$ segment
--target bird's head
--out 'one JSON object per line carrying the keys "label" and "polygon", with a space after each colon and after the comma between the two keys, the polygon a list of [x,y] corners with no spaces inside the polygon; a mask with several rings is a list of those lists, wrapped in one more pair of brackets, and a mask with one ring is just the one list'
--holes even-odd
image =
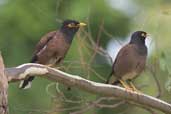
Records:
{"label": "bird's head", "polygon": [[130,43],[136,43],[141,44],[145,44],[145,39],[147,38],[148,34],[146,32],[142,31],[137,31],[132,34]]}
{"label": "bird's head", "polygon": [[74,20],[65,20],[62,24],[60,31],[66,35],[66,39],[71,42],[75,34],[78,30],[80,27],[85,26],[87,25],[84,23],[79,22]]}
{"label": "bird's head", "polygon": [[80,27],[85,26],[87,25],[84,23],[79,22],[74,20],[66,20],[62,23],[62,27],[61,28],[69,31],[76,32],[77,32]]}

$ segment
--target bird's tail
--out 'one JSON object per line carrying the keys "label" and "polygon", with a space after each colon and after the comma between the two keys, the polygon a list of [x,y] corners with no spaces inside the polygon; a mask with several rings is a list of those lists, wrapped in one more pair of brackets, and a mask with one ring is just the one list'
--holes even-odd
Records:
{"label": "bird's tail", "polygon": [[[26,79],[21,81],[19,87],[21,89],[29,89],[31,86],[32,80],[36,77],[32,76]],[[37,61],[37,57],[35,55],[30,62],[33,63],[35,63]]]}
{"label": "bird's tail", "polygon": [[32,81],[34,78],[34,76],[32,76],[27,79],[21,81],[19,87],[19,88],[24,89],[29,89],[31,86]]}

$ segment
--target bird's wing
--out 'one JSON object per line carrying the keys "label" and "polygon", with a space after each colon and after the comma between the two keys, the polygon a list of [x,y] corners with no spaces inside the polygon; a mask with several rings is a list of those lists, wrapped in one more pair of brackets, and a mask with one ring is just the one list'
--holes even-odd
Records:
{"label": "bird's wing", "polygon": [[137,45],[133,44],[129,44],[125,46],[119,51],[119,52],[116,58],[115,62],[113,66],[114,74],[115,75],[120,78],[124,76],[129,75],[129,77],[132,76],[134,77],[135,75],[140,73],[143,69],[143,68],[145,65],[146,56],[139,55],[137,51]]}
{"label": "bird's wing", "polygon": [[115,80],[116,82],[119,77],[118,75],[117,75],[119,71],[116,70],[119,70],[115,68],[117,67],[117,68],[122,66],[123,66],[123,65],[125,61],[122,61],[127,58],[129,51],[130,46],[129,45],[125,45],[127,46],[122,47],[118,53],[112,66],[112,72],[109,74],[111,74],[108,78],[108,80],[107,78],[108,83],[112,84],[115,83]]}
{"label": "bird's wing", "polygon": [[[135,73],[135,74],[132,75],[134,75],[137,73],[141,73],[139,72],[142,71],[142,66],[144,66],[145,62],[145,60],[143,56],[138,55],[137,50],[137,46],[134,44],[129,44],[125,46],[119,51],[119,52],[114,63],[113,68],[114,75],[118,77],[119,78],[128,74],[131,75],[130,73]],[[141,67],[139,67],[140,65]]]}
{"label": "bird's wing", "polygon": [[36,56],[42,49],[46,47],[47,44],[53,37],[57,32],[58,31],[54,31],[50,32],[43,36],[37,44],[35,50],[33,54],[33,56],[31,60],[32,63],[36,62],[37,57]]}
{"label": "bird's wing", "polygon": [[66,38],[62,32],[58,31],[57,30],[56,34],[55,34],[51,36],[53,37],[46,41],[46,42],[42,48],[36,53],[35,54],[35,60],[33,56],[33,60],[37,61],[35,62],[37,63],[47,65],[54,65],[56,63],[58,64],[65,57],[65,55],[67,52],[70,46],[70,45],[66,40]]}
{"label": "bird's wing", "polygon": [[36,46],[35,53],[37,53],[46,46],[46,45],[53,37],[57,32],[58,31],[53,31],[51,32],[50,32],[43,36]]}

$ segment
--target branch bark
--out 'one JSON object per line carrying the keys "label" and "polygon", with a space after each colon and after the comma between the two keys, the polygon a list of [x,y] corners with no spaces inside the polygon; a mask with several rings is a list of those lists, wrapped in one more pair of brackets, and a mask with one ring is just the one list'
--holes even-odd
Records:
{"label": "branch bark", "polygon": [[8,81],[6,75],[5,77],[4,69],[4,65],[3,60],[1,54],[0,55],[0,114],[8,114],[8,97],[7,99],[8,95]]}
{"label": "branch bark", "polygon": [[95,82],[91,81],[85,79],[80,77],[80,76],[68,74],[59,70],[42,65],[38,64],[28,63],[29,64],[24,64],[17,67],[11,68],[7,68],[5,69],[5,73],[7,77],[9,82],[13,82],[22,80],[28,77],[29,76],[36,75],[41,77],[46,78],[53,81],[61,83],[67,86],[74,87],[76,87],[85,91],[90,92],[94,94],[98,94],[102,96],[111,97],[116,97],[121,99],[130,101],[140,105],[142,105],[156,109],[161,111],[167,114],[170,114],[171,112],[171,104],[168,103],[159,99],[149,96],[145,94],[139,94],[135,92],[129,92],[123,88],[121,87],[105,84]]}

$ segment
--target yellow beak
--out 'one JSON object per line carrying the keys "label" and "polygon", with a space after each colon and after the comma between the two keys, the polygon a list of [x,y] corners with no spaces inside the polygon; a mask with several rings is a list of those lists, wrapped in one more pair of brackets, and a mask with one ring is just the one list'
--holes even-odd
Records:
{"label": "yellow beak", "polygon": [[145,38],[150,37],[150,34],[146,34]]}
{"label": "yellow beak", "polygon": [[148,37],[152,35],[148,34],[146,36]]}
{"label": "yellow beak", "polygon": [[86,24],[85,23],[81,23],[81,22],[77,25],[80,26],[86,26]]}

